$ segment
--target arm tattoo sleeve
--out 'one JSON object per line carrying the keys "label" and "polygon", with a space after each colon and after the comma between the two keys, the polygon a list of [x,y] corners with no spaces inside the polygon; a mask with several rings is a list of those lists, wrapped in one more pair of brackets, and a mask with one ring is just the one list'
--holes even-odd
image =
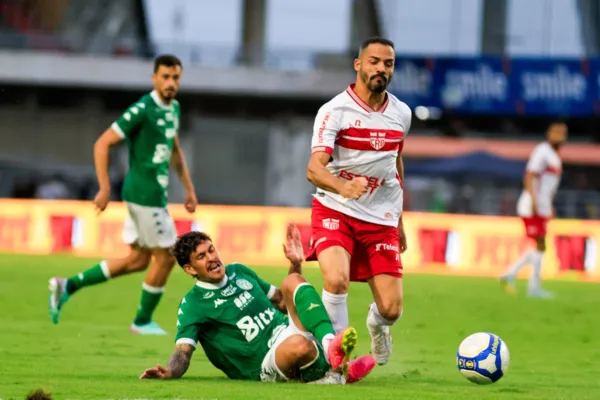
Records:
{"label": "arm tattoo sleeve", "polygon": [[176,350],[171,357],[168,364],[172,375],[172,378],[175,379],[182,377],[188,369],[194,349],[194,347],[188,344],[181,344],[176,346]]}

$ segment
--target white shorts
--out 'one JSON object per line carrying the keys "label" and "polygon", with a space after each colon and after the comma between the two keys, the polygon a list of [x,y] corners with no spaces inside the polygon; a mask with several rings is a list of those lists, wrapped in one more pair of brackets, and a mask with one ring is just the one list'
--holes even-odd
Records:
{"label": "white shorts", "polygon": [[122,237],[125,243],[130,244],[137,243],[140,247],[149,249],[160,248],[170,248],[176,242],[177,236],[175,225],[166,208],[160,207],[148,207],[126,202],[129,214],[125,220]]}
{"label": "white shorts", "polygon": [[317,350],[317,356],[314,361],[303,367],[304,368],[309,366],[318,359],[321,349],[315,337],[311,333],[300,330],[294,324],[292,319],[290,317],[288,326],[281,325],[281,327],[276,327],[270,342],[271,343],[270,349],[264,358],[262,364],[260,378],[262,382],[281,382],[289,380],[280,370],[277,365],[275,356],[276,350],[280,344],[288,338],[294,335],[301,335],[312,341],[314,343]]}

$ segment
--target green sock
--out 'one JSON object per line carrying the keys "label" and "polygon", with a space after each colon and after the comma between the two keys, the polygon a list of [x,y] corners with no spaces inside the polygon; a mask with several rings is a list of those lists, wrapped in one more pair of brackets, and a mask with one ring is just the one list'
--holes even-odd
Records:
{"label": "green sock", "polygon": [[103,261],[93,267],[78,274],[68,279],[66,283],[66,289],[67,294],[72,295],[78,290],[84,287],[93,285],[104,282],[110,278],[109,271],[105,260]]}
{"label": "green sock", "polygon": [[306,330],[310,332],[322,343],[323,339],[326,335],[335,335],[335,331],[321,298],[315,289],[310,284],[305,282],[299,285],[296,289],[294,297],[294,302],[300,321]]}
{"label": "green sock", "polygon": [[164,288],[153,287],[143,282],[143,286],[139,309],[138,310],[134,322],[134,324],[138,326],[147,324],[151,322],[153,313],[159,303],[164,291]]}

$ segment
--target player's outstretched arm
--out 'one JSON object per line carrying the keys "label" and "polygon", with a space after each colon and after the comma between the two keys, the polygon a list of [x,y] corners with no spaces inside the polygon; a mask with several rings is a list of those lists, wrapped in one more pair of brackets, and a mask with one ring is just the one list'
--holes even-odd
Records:
{"label": "player's outstretched arm", "polygon": [[182,377],[189,367],[195,347],[189,344],[178,344],[175,351],[168,362],[168,367],[164,368],[160,364],[153,368],[146,369],[139,379],[177,379]]}
{"label": "player's outstretched arm", "polygon": [[[285,256],[290,262],[288,273],[288,275],[295,273],[302,274],[302,263],[304,259],[304,251],[301,236],[299,230],[295,224],[291,223],[287,224],[286,240],[283,246],[283,251]],[[287,307],[284,300],[282,292],[280,288],[276,288],[273,294],[270,298],[271,302],[275,308],[284,313],[287,313]]]}

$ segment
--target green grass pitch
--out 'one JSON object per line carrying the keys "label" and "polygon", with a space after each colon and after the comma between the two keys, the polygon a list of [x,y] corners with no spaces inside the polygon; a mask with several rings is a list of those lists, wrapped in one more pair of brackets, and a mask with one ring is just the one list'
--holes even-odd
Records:
{"label": "green grass pitch", "polygon": [[[376,368],[366,380],[351,386],[330,386],[236,382],[228,380],[208,363],[201,350],[194,355],[191,368],[183,379],[178,381],[139,381],[138,376],[147,367],[166,362],[172,351],[178,301],[194,282],[180,270],[175,270],[155,319],[172,334],[168,337],[142,337],[133,335],[127,330],[137,306],[143,275],[130,276],[81,291],[65,307],[60,324],[52,326],[47,313],[47,279],[54,275],[71,275],[92,265],[95,261],[67,256],[20,256],[0,254],[0,399],[22,399],[32,389],[43,388],[51,392],[54,399],[259,399],[263,400],[306,399],[449,399],[545,399],[600,399],[600,314],[600,285],[566,282],[547,282],[547,288],[556,292],[557,300],[549,301],[507,296],[494,279],[423,275],[405,276],[405,314],[393,330],[394,356],[388,365]],[[501,335],[511,350],[511,364],[506,376],[494,385],[478,386],[465,381],[455,366],[456,349],[463,338],[476,331],[489,331]],[[350,289],[349,304],[351,322],[361,333],[358,354],[365,354],[370,349],[364,321],[371,295],[365,284],[353,284]],[[288,268],[256,268],[258,273],[275,284],[280,283]],[[318,269],[305,269],[305,275],[320,291],[321,281]],[[526,283],[518,282],[522,292]]]}

